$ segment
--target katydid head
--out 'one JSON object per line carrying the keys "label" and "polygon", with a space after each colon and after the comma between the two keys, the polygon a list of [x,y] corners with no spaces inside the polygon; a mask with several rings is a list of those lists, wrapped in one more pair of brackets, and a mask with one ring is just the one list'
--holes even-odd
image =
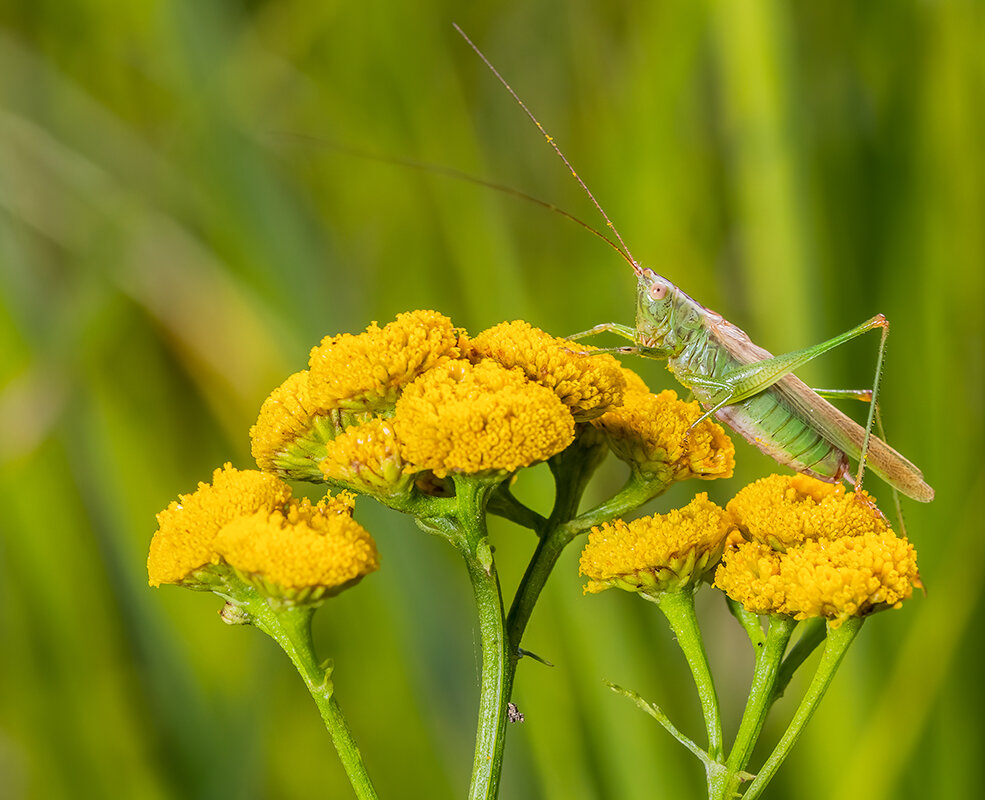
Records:
{"label": "katydid head", "polygon": [[674,345],[668,338],[672,331],[674,320],[674,312],[680,290],[672,283],[648,268],[637,269],[638,281],[636,328],[641,340],[646,346],[658,349],[673,349]]}

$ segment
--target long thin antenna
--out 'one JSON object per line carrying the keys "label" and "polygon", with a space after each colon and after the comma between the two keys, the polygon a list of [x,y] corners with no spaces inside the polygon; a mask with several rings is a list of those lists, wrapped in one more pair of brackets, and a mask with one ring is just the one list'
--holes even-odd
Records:
{"label": "long thin antenna", "polygon": [[321,137],[284,131],[271,131],[277,136],[311,143],[343,153],[367,160],[410,168],[468,182],[517,197],[559,214],[580,226],[606,243],[624,258],[633,264],[617,243],[598,230],[572,214],[554,204],[510,186],[487,180],[447,166],[396,156],[385,155],[338,143]]}
{"label": "long thin antenna", "polygon": [[607,227],[613,232],[620,246],[616,248],[630,264],[638,275],[642,272],[638,263],[632,255],[620,234],[597,199],[570,163],[551,135],[546,130],[510,85],[490,61],[457,24],[453,22],[453,27],[479,57],[510,94],[521,108],[536,126],[582,188],[603,218]]}

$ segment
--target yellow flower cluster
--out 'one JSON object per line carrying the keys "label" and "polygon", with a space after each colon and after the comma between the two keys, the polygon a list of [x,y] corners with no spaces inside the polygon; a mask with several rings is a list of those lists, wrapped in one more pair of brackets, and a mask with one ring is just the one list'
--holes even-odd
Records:
{"label": "yellow flower cluster", "polygon": [[580,574],[590,578],[585,588],[586,593],[597,593],[612,587],[654,595],[661,592],[676,591],[695,584],[719,563],[728,534],[735,528],[732,515],[709,500],[706,493],[700,493],[684,508],[673,510],[667,514],[644,517],[627,523],[620,519],[592,529],[580,560]]}
{"label": "yellow flower cluster", "polygon": [[224,526],[237,517],[281,506],[292,496],[290,488],[275,477],[255,471],[240,471],[227,464],[214,471],[212,485],[201,482],[195,492],[181,496],[157,515],[159,527],[151,542],[148,563],[150,585],[158,586],[164,583],[180,583],[188,579],[196,570],[219,561],[219,556],[214,549],[215,537]]}
{"label": "yellow flower cluster", "polygon": [[440,478],[453,471],[474,474],[496,471],[510,472],[560,452],[574,439],[574,419],[552,391],[492,361],[482,361],[474,365],[467,361],[453,361],[436,368],[409,386],[397,402],[394,426],[406,459],[430,471]]}
{"label": "yellow flower cluster", "polygon": [[494,327],[471,339],[453,327],[449,319],[431,310],[402,314],[382,328],[375,323],[361,334],[327,337],[312,351],[308,370],[294,374],[268,397],[251,432],[253,454],[262,469],[295,479],[319,480],[382,496],[403,494],[412,486],[441,488],[441,479],[454,473],[507,473],[551,457],[572,443],[576,421],[600,415],[621,401],[625,378],[617,362],[609,355],[591,356],[520,321]]}
{"label": "yellow flower cluster", "polygon": [[267,594],[298,602],[311,602],[333,595],[353,585],[378,567],[378,554],[374,541],[364,529],[352,519],[352,505],[344,500],[328,498],[313,506],[308,500],[291,500],[283,509],[256,512],[252,515],[238,517],[225,526],[216,537],[215,548],[222,558],[252,582],[261,586]]}
{"label": "yellow flower cluster", "polygon": [[654,395],[637,375],[624,368],[627,382],[623,405],[612,409],[593,422],[606,436],[612,451],[635,471],[648,479],[668,483],[692,478],[711,479],[731,477],[734,469],[734,446],[722,427],[709,418],[691,428],[703,412],[697,402],[688,403],[678,400],[676,393],[669,389]]}
{"label": "yellow flower cluster", "polygon": [[727,550],[714,578],[717,586],[752,612],[788,615],[795,618],[824,617],[836,628],[848,617],[864,615],[887,607],[897,607],[920,585],[915,550],[907,540],[896,537],[870,499],[803,475],[769,477],[747,486],[727,505],[745,538]]}
{"label": "yellow flower cluster", "polygon": [[400,391],[419,375],[446,359],[459,357],[458,334],[447,317],[432,311],[416,311],[398,315],[394,321],[381,328],[374,322],[363,333],[327,337],[310,352],[309,369],[293,374],[264,401],[257,421],[250,431],[253,455],[261,469],[297,480],[321,480],[320,464],[325,446],[350,426],[372,421],[377,415],[390,416]]}
{"label": "yellow flower cluster", "polygon": [[171,583],[207,589],[218,581],[226,564],[271,595],[296,602],[313,602],[351,585],[378,567],[378,555],[372,537],[352,517],[352,496],[327,497],[316,505],[292,498],[290,488],[274,476],[251,470],[239,471],[228,464],[214,472],[212,484],[201,483],[195,492],[181,496],[158,515],[159,528],[152,539],[147,566],[150,586]]}
{"label": "yellow flower cluster", "polygon": [[454,327],[449,319],[431,310],[404,313],[382,328],[374,322],[362,334],[327,337],[312,351],[308,370],[294,374],[265,401],[251,433],[253,453],[260,468],[288,478],[321,481],[382,497],[399,497],[415,487],[425,493],[447,491],[447,478],[456,474],[503,474],[550,458],[570,445],[580,430],[587,435],[592,424],[615,454],[646,480],[666,484],[692,477],[707,479],[731,476],[735,450],[722,428],[709,419],[693,427],[701,412],[698,403],[682,403],[672,391],[653,395],[642,380],[607,354],[552,336],[520,320],[499,324],[472,337]]}

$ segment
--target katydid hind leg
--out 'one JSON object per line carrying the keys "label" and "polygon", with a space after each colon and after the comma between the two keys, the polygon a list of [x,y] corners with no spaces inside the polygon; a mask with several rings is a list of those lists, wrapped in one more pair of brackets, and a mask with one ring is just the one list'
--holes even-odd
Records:
{"label": "katydid hind leg", "polygon": [[881,313],[874,320],[880,320],[881,335],[873,381],[870,406],[859,461],[859,466],[855,481],[855,491],[860,492],[867,457],[872,436],[872,428],[878,413],[878,396],[884,361],[885,348],[889,332],[889,322]]}
{"label": "katydid hind leg", "polygon": [[874,328],[881,328],[881,334],[871,396],[872,401],[859,454],[859,466],[854,483],[856,491],[860,490],[870,444],[880,383],[889,324],[884,315],[879,314],[857,326],[824,342],[803,349],[739,367],[722,377],[733,387],[733,402],[739,402],[766,389],[801,366]]}
{"label": "katydid hind leg", "polygon": [[[853,400],[859,400],[863,402],[872,402],[873,389],[833,389],[812,387],[813,391],[821,397],[830,400],[846,399]],[[895,487],[891,486],[899,527],[899,532],[904,536],[906,535],[905,526],[899,496],[899,492]],[[883,423],[879,404],[875,402],[875,432],[883,442],[888,442]]]}
{"label": "katydid hind leg", "polygon": [[[888,328],[888,323],[883,315],[878,315],[863,323],[826,341],[806,348],[737,367],[721,376],[722,380],[730,385],[734,394],[733,403],[739,402],[763,391],[797,369],[816,358],[876,327]],[[880,346],[880,365],[885,343],[885,333]]]}
{"label": "katydid hind leg", "polygon": [[[815,421],[819,428],[849,455],[860,462],[854,481],[856,488],[860,487],[865,468],[874,469],[888,483],[909,496],[922,502],[927,502],[933,498],[933,489],[924,481],[920,470],[898,453],[872,434],[878,403],[873,401],[865,426],[859,426],[833,407],[828,405],[829,410],[819,409]],[[721,375],[720,379],[732,386],[733,396],[731,402],[738,403],[767,389],[800,366],[869,330],[880,328],[882,332],[872,390],[828,390],[835,395],[877,400],[883,365],[888,325],[886,318],[880,314],[838,336],[808,348],[746,364]],[[808,387],[803,386],[808,393],[814,394]]]}
{"label": "katydid hind leg", "polygon": [[863,401],[861,402],[872,402],[872,389],[835,389],[811,387],[812,391],[821,397],[830,400],[846,399]]}

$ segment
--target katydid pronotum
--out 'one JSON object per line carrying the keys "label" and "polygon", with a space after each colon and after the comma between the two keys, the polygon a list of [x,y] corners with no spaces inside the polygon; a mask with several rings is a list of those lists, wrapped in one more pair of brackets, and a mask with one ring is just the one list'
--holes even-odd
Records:
{"label": "katydid pronotum", "polygon": [[[925,482],[919,469],[871,432],[875,417],[888,322],[881,314],[825,342],[777,357],[754,344],[743,331],[687,295],[670,281],[636,262],[607,214],[549,134],[508,83],[457,24],[455,28],[534,123],[597,208],[617,242],[594,230],[632,266],[638,281],[636,327],[605,323],[572,338],[608,331],[628,338],[633,345],[607,350],[666,360],[677,381],[692,392],[705,411],[698,421],[713,416],[782,465],[831,482],[851,478],[849,458],[859,461],[853,482],[858,491],[866,465],[895,489],[914,499],[929,503],[935,491]],[[850,394],[871,399],[867,425],[863,428],[791,373],[794,369],[873,328],[882,329],[873,387],[870,392],[830,392],[829,396]]]}

